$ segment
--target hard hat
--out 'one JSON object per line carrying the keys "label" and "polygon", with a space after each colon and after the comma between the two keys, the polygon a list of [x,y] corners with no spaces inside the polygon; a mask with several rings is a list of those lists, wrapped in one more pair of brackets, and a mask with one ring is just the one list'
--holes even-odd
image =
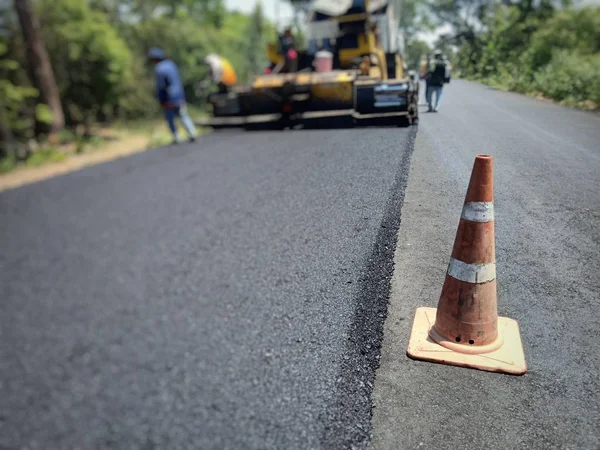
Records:
{"label": "hard hat", "polygon": [[438,56],[442,54],[442,51],[439,49],[435,49],[434,52],[434,56]]}

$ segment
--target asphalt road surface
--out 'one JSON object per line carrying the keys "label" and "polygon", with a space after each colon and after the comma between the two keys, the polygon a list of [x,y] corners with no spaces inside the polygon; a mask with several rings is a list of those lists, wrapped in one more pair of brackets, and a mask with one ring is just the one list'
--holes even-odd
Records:
{"label": "asphalt road surface", "polygon": [[[592,449],[600,449],[600,244],[600,117],[465,82],[453,82],[446,88],[439,114],[424,114],[419,129],[404,202],[396,255],[396,264],[382,350],[381,366],[376,375],[373,449]],[[499,314],[518,320],[529,370],[525,376],[517,377],[410,360],[405,353],[416,307],[437,306],[475,154],[484,153],[494,155],[496,248]]]}
{"label": "asphalt road surface", "polygon": [[[0,449],[309,449],[390,448],[485,448],[596,449],[600,447],[600,294],[600,120],[595,116],[468,83],[451,82],[438,114],[423,114],[418,129],[383,128],[212,134],[191,145],[160,149],[0,194],[0,287]],[[500,314],[519,320],[529,371],[523,378],[413,361],[404,355],[416,306],[436,306],[473,159],[478,152],[495,156],[497,253]]]}
{"label": "asphalt road surface", "polygon": [[195,144],[157,150],[0,194],[1,233],[0,244],[0,325],[0,448],[55,449],[189,449],[346,448],[368,442],[372,389],[393,266],[393,247],[399,224],[401,202],[416,129],[323,130],[262,133],[219,133],[204,137]]}

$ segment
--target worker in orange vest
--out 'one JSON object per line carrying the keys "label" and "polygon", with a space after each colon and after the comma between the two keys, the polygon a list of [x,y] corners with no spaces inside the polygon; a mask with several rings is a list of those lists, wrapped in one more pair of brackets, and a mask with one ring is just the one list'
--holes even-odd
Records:
{"label": "worker in orange vest", "polygon": [[237,75],[231,63],[224,58],[214,54],[209,54],[204,60],[210,69],[213,82],[219,87],[219,93],[228,93],[237,82]]}

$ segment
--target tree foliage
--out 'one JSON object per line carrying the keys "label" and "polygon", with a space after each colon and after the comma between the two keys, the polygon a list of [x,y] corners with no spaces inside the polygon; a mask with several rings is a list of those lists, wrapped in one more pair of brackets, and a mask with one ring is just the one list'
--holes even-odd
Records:
{"label": "tree foliage", "polygon": [[27,57],[29,73],[31,82],[38,89],[39,99],[37,111],[43,111],[44,120],[36,120],[37,130],[47,132],[55,136],[64,126],[65,122],[62,104],[53,69],[37,18],[30,0],[14,0],[14,7],[20,26]]}
{"label": "tree foliage", "polygon": [[[224,0],[30,0],[51,62],[68,126],[111,120],[115,118],[135,118],[157,115],[160,111],[154,93],[153,69],[145,58],[150,47],[161,47],[179,66],[188,102],[201,105],[205,98],[197,96],[197,86],[209,73],[202,61],[207,54],[216,53],[230,59],[243,83],[266,65],[266,43],[275,37],[274,27],[264,17],[261,3],[248,15],[226,11]],[[9,136],[22,141],[33,136],[33,122],[51,119],[48,108],[39,102],[39,91],[33,87],[29,71],[31,65],[26,58],[27,46],[22,37],[15,10],[1,4],[0,10],[0,142]]]}
{"label": "tree foliage", "polygon": [[85,0],[44,0],[40,6],[40,15],[43,19],[46,45],[49,50],[59,85],[62,100],[70,122],[88,124],[115,109],[118,104],[123,87],[130,83],[132,75],[130,50],[114,28],[108,21],[105,15],[91,9]]}
{"label": "tree foliage", "polygon": [[600,7],[572,8],[567,0],[561,3],[550,0],[508,0],[504,1],[482,0],[431,0],[430,6],[433,16],[437,22],[451,24],[451,34],[443,37],[442,42],[458,47],[458,66],[463,76],[484,81],[496,86],[525,93],[540,93],[550,98],[570,104],[596,108],[600,94],[598,79],[598,59],[600,55]]}
{"label": "tree foliage", "polygon": [[414,38],[407,43],[406,49],[406,53],[405,57],[406,63],[410,70],[419,71],[421,59],[430,53],[432,49],[428,43],[422,40]]}
{"label": "tree foliage", "polygon": [[[28,138],[32,137],[33,123],[35,118],[32,100],[36,98],[38,94],[38,90],[30,86],[24,86],[15,84],[12,80],[15,73],[21,70],[20,64],[15,60],[6,58],[8,51],[7,41],[6,38],[0,38],[0,122],[1,142],[7,142],[12,141],[15,137]],[[0,153],[5,154],[7,149],[2,148]]]}

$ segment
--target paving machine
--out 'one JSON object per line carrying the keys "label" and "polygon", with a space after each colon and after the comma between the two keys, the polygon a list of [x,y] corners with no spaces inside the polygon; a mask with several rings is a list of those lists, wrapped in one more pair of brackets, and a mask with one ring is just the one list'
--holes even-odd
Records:
{"label": "paving machine", "polygon": [[328,125],[335,119],[341,119],[353,124],[394,123],[398,125],[411,125],[418,120],[418,81],[406,74],[401,54],[401,42],[393,2],[379,0],[315,0],[308,6],[307,19],[308,49],[297,50],[292,72],[285,56],[277,44],[268,45],[268,53],[272,73],[256,75],[249,86],[236,88],[230,92],[210,94],[209,99],[213,109],[212,116],[198,124],[212,127],[283,128],[309,122]]}

